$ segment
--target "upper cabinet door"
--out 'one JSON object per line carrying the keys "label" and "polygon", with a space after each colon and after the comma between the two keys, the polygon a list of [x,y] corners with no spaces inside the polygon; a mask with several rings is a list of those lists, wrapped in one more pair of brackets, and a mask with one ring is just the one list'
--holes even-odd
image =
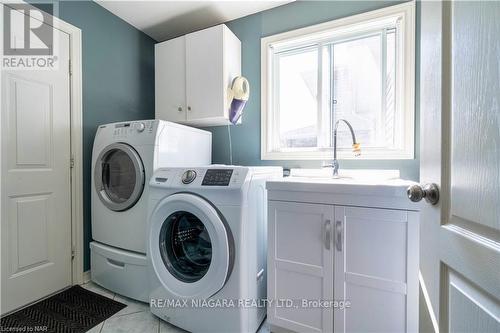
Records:
{"label": "upper cabinet door", "polygon": [[223,82],[224,69],[223,66],[223,33],[224,25],[219,25],[214,27],[186,35],[186,76],[188,120],[196,120],[198,121],[209,118],[223,117],[225,100]]}
{"label": "upper cabinet door", "polygon": [[155,49],[155,102],[156,118],[176,122],[182,122],[186,121],[186,110],[187,112],[186,100],[186,37],[182,36],[162,43],[156,44]]}

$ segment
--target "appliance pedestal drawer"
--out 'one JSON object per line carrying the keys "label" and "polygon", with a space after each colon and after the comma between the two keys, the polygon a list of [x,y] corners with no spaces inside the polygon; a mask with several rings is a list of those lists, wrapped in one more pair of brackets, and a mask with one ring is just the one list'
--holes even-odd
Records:
{"label": "appliance pedestal drawer", "polygon": [[141,301],[145,302],[149,302],[149,294],[147,270],[147,259],[145,255],[123,250],[105,245],[94,241],[90,243],[91,255],[91,280],[101,286],[121,295]]}

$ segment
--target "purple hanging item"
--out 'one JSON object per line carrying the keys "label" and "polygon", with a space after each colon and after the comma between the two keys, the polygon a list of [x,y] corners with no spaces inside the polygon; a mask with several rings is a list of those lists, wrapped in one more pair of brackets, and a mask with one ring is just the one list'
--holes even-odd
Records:
{"label": "purple hanging item", "polygon": [[230,110],[229,119],[232,124],[236,125],[239,119],[240,119],[243,112],[244,107],[246,103],[246,100],[241,100],[234,98],[231,103]]}
{"label": "purple hanging item", "polygon": [[241,76],[237,76],[233,81],[231,90],[232,92],[232,99],[229,110],[229,119],[232,124],[236,125],[242,116],[245,105],[248,100],[249,96],[249,84],[246,78]]}

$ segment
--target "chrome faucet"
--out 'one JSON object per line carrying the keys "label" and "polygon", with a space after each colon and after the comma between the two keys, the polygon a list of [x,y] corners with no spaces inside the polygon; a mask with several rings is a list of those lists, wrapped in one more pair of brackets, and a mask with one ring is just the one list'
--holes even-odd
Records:
{"label": "chrome faucet", "polygon": [[346,119],[340,119],[335,122],[333,133],[333,152],[334,154],[332,164],[323,166],[326,167],[332,167],[333,171],[333,177],[338,179],[339,164],[337,158],[337,132],[338,126],[340,122],[344,122],[348,127],[351,133],[353,143],[352,148],[353,146],[353,152],[356,158],[361,155],[360,144],[356,140],[355,134],[352,126]]}

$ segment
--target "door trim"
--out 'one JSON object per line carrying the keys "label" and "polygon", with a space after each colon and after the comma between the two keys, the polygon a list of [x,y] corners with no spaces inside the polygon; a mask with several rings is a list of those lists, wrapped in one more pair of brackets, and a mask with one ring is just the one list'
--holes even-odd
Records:
{"label": "door trim", "polygon": [[[62,20],[57,17],[53,16],[53,27],[69,35],[70,83],[70,154],[72,160],[70,173],[71,211],[71,248],[73,260],[72,261],[72,284],[82,284],[84,280],[83,263],[84,244],[83,239],[83,158],[82,145],[83,145],[82,116],[82,34],[80,29]],[[32,7],[39,11],[39,9],[21,0],[20,2]],[[2,5],[10,7],[7,2]],[[30,18],[39,20],[35,16]]]}

